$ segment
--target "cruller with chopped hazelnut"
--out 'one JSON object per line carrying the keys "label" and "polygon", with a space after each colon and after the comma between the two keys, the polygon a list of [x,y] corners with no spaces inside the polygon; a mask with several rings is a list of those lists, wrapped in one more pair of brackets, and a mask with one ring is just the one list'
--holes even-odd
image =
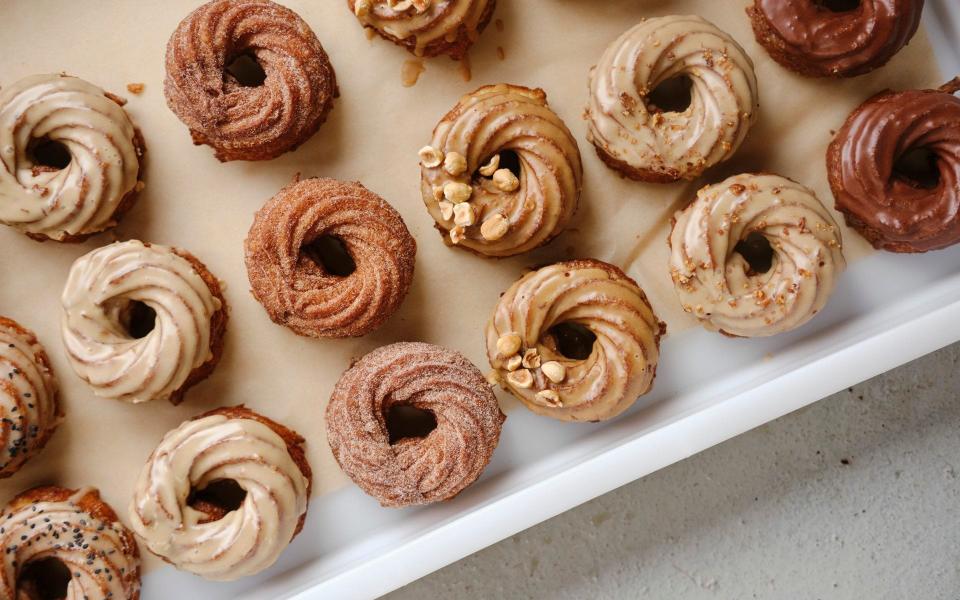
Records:
{"label": "cruller with chopped hazelnut", "polygon": [[505,257],[520,254],[546,244],[566,228],[577,209],[582,185],[582,163],[577,143],[560,118],[549,109],[543,90],[504,84],[482,87],[465,97],[436,125],[431,143],[419,151],[423,200],[446,242],[489,257]]}
{"label": "cruller with chopped hazelnut", "polygon": [[[659,341],[666,328],[654,313],[642,290],[617,267],[597,260],[583,259],[554,264],[525,275],[503,294],[486,329],[487,355],[494,370],[488,377],[489,382],[500,385],[518,398],[533,412],[567,421],[597,421],[611,418],[623,412],[652,387],[659,356]],[[577,326],[590,332],[594,339],[583,356],[573,355],[560,340],[564,326]]]}

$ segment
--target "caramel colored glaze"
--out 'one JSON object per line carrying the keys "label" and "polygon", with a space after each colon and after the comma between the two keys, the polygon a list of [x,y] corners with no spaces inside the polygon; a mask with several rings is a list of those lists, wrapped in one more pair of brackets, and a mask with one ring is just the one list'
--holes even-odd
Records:
{"label": "caramel colored glaze", "polygon": [[[358,183],[316,178],[296,182],[283,189],[258,211],[245,242],[245,259],[252,292],[273,321],[301,335],[315,337],[353,337],[365,335],[381,326],[401,305],[412,283],[417,245],[398,212],[384,200]],[[344,277],[328,274],[303,248],[324,235],[339,239],[355,263],[356,271]]]}
{"label": "caramel colored glaze", "polygon": [[[795,329],[809,320],[825,306],[845,265],[840,229],[829,212],[809,189],[786,178],[767,174],[741,174],[700,190],[695,201],[684,210],[677,213],[669,240],[671,249],[670,264],[671,275],[684,310],[698,318],[705,327],[731,336],[746,337],[769,336]],[[752,233],[759,233],[769,242],[773,255],[769,270],[757,274],[735,247]]]}
{"label": "caramel colored glaze", "polygon": [[[334,456],[345,473],[362,489],[387,508],[426,504],[451,499],[475,481],[489,462],[498,443],[504,416],[489,385],[479,370],[459,353],[438,346],[422,343],[397,343],[373,351],[355,363],[338,381],[326,410],[327,437]],[[437,427],[424,438],[403,438],[391,445],[386,419],[389,409],[398,406],[410,406],[433,413]]]}
{"label": "caramel colored glaze", "polygon": [[59,561],[71,574],[66,591],[65,599],[108,600],[138,600],[140,596],[140,556],[133,534],[122,525],[113,509],[101,499],[97,490],[92,488],[74,490],[53,486],[32,488],[12,499],[3,510],[0,542],[5,550],[0,578],[0,596],[7,599],[28,600],[41,597],[32,579],[20,580],[22,576],[32,563],[51,558]]}
{"label": "caramel colored glaze", "polygon": [[[144,148],[142,137],[122,107],[124,101],[83,80],[63,75],[50,74],[26,77],[0,90],[0,222],[13,227],[39,241],[80,242],[113,226],[132,206],[143,185],[140,181]],[[58,143],[69,153],[70,163],[62,169],[36,164],[32,155],[32,145],[41,140]]]}
{"label": "caramel colored glaze", "polygon": [[[740,45],[729,35],[699,16],[667,16],[643,20],[611,44],[590,73],[590,97],[585,114],[588,124],[588,139],[595,147],[600,158],[611,168],[632,179],[660,183],[696,178],[706,169],[729,158],[737,151],[757,117],[759,107],[757,82],[752,61]],[[690,105],[683,112],[665,112],[650,104],[649,96],[662,82],[685,76],[692,84]]]}
{"label": "caramel colored glaze", "polygon": [[62,420],[63,415],[58,396],[58,386],[52,370],[48,356],[34,334],[11,319],[0,316],[0,420],[0,479],[8,477],[17,472],[25,462],[43,448]]}
{"label": "caramel colored glaze", "polygon": [[[827,156],[828,175],[838,210],[844,213],[847,223],[878,248],[894,252],[924,252],[948,247],[960,241],[960,99],[953,95],[960,86],[960,77],[939,90],[887,91],[871,98],[853,112],[830,145]],[[910,150],[926,148],[935,156],[939,180],[934,188],[928,189],[898,176],[894,169],[897,160]]]}
{"label": "caramel colored glaze", "polygon": [[[455,226],[454,219],[444,219],[440,206],[442,195],[435,192],[451,182],[462,183],[473,187],[469,202],[475,214],[475,224],[465,228],[465,238],[456,245],[482,255],[493,257],[507,257],[527,252],[548,243],[568,226],[577,209],[582,187],[582,164],[577,142],[562,120],[549,107],[543,90],[505,84],[483,87],[463,97],[435,128],[430,146],[446,156],[455,152],[466,158],[466,169],[454,177],[441,164],[432,168],[421,165],[421,191],[424,202],[446,243],[452,245],[450,233]],[[492,178],[477,172],[492,158],[506,152],[515,152],[520,164],[519,187],[509,192],[498,189]],[[495,240],[485,239],[481,231],[484,221],[501,214],[510,224],[506,234]]]}
{"label": "caramel colored glaze", "polygon": [[858,7],[852,10],[835,12],[813,0],[755,0],[755,4],[747,9],[757,40],[778,63],[791,70],[810,77],[850,77],[861,75],[883,66],[910,41],[920,24],[924,0],[860,0]]}
{"label": "caramel colored glaze", "polygon": [[[305,441],[299,434],[243,406],[215,409],[190,420],[165,435],[141,472],[130,508],[132,528],[152,552],[178,568],[214,581],[228,581],[255,574],[271,566],[304,525],[312,481],[312,473],[303,448]],[[246,492],[237,510],[226,512],[216,507],[207,510],[189,504],[191,493],[223,479],[233,481]]]}
{"label": "caramel colored glaze", "polygon": [[[529,273],[511,286],[502,296],[486,328],[486,346],[488,358],[501,386],[519,399],[532,411],[538,414],[567,421],[600,421],[616,417],[652,388],[659,358],[659,343],[667,328],[656,316],[642,289],[617,267],[597,260],[583,259],[554,264]],[[575,323],[588,328],[596,337],[591,353],[583,360],[567,358],[560,352],[556,341],[550,333],[552,327],[566,323]],[[509,334],[518,334],[521,341],[518,354],[504,357],[498,349],[498,339]],[[509,366],[509,358],[524,355],[531,350],[536,352],[541,365],[528,369],[524,365],[513,371]],[[550,361],[564,366],[566,374],[562,381],[554,382],[545,376],[541,366]],[[511,382],[510,377],[525,369],[532,375],[532,384],[527,388]],[[557,393],[558,402],[546,402],[541,395],[544,391]]]}
{"label": "caramel colored glaze", "polygon": [[[326,119],[338,92],[334,70],[322,46],[309,26],[294,12],[269,0],[213,0],[198,8],[182,21],[167,43],[165,90],[168,106],[189,128],[195,144],[206,144],[214,148],[218,160],[269,160],[294,149],[313,135]],[[263,84],[255,87],[244,86],[225,70],[234,59],[245,54],[254,57],[267,76]]]}
{"label": "caramel colored glaze", "polygon": [[[68,359],[75,373],[88,383],[97,396],[136,403],[165,398],[178,405],[188,388],[207,377],[219,361],[228,317],[227,308],[219,283],[202,262],[183,250],[131,240],[102,247],[78,259],[71,268],[61,299],[63,310],[61,331]],[[133,302],[141,302],[156,312],[154,328],[142,338],[134,339],[125,326]]]}
{"label": "caramel colored glaze", "polygon": [[[412,2],[396,0],[347,0],[347,6],[364,26],[373,30],[383,38],[405,48],[418,57],[431,57],[447,55],[456,60],[462,59],[489,23],[496,7],[496,0],[416,0]],[[365,1],[369,2],[369,10],[358,10],[358,4]]]}

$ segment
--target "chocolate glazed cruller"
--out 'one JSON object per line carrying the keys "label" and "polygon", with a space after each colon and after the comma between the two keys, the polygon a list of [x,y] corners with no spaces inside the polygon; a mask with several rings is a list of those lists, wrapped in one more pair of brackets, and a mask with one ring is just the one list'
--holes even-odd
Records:
{"label": "chocolate glazed cruller", "polygon": [[[227,306],[218,281],[197,258],[182,250],[132,240],[102,247],[81,257],[72,265],[61,298],[62,309],[61,332],[68,359],[73,369],[93,390],[97,396],[136,403],[165,398],[178,405],[188,388],[205,379],[219,362],[227,320]],[[154,320],[147,331],[139,331],[137,313],[153,310]]]}
{"label": "chocolate glazed cruller", "polygon": [[[421,188],[423,200],[446,242],[490,257],[504,257],[524,253],[547,243],[564,230],[576,211],[582,187],[582,163],[576,141],[561,119],[549,108],[543,90],[500,84],[481,88],[463,97],[435,128],[431,144],[421,149]],[[511,154],[517,158],[519,177],[506,167],[505,157]]]}
{"label": "chocolate glazed cruller", "polygon": [[[731,157],[738,149],[758,115],[758,89],[752,61],[740,45],[729,35],[699,16],[667,16],[643,20],[611,44],[591,72],[589,101],[587,106],[588,138],[603,161],[613,169],[632,179],[662,183],[695,178],[708,168]],[[689,107],[679,112],[663,110],[651,104],[650,95],[660,84],[678,78],[688,78],[691,84]]]}
{"label": "chocolate glazed cruller", "polygon": [[911,40],[920,25],[924,0],[859,0],[853,7],[846,10],[835,10],[825,6],[826,2],[811,0],[755,0],[755,4],[747,9],[757,40],[779,64],[800,74],[813,77],[851,77],[864,74],[884,65]]}
{"label": "chocolate glazed cruller", "polygon": [[[139,180],[144,146],[141,136],[122,107],[124,101],[83,80],[73,77],[52,74],[27,77],[0,90],[0,222],[11,226],[40,241],[49,239],[65,242],[78,242],[115,225],[117,221],[132,205],[143,185]],[[65,167],[39,164],[36,154],[46,145],[62,148],[70,157]]]}
{"label": "chocolate glazed cruller", "polygon": [[[537,414],[568,421],[598,421],[613,418],[628,408],[652,387],[659,358],[659,342],[667,327],[656,317],[642,289],[617,267],[597,260],[582,259],[554,264],[529,273],[511,286],[502,296],[486,328],[486,351],[493,370],[492,378]],[[554,326],[576,324],[589,330],[596,337],[585,358],[569,358],[563,354]]]}
{"label": "chocolate glazed cruller", "polygon": [[[151,551],[178,568],[217,581],[229,581],[257,573],[271,566],[304,525],[313,476],[303,449],[304,439],[295,432],[246,408],[240,406],[217,409],[188,421],[165,435],[141,471],[130,507],[131,527]],[[225,511],[222,507],[191,501],[191,493],[221,481],[233,481],[246,493],[236,510]]]}
{"label": "chocolate glazed cruller", "polygon": [[58,395],[58,388],[48,356],[34,334],[11,319],[0,316],[0,412],[2,419],[0,426],[0,479],[11,476],[19,470],[25,462],[43,448],[62,420],[63,416]]}
{"label": "chocolate glazed cruller", "polygon": [[[828,209],[823,206],[811,190],[786,178],[768,174],[741,174],[700,190],[695,201],[677,215],[669,239],[671,276],[684,310],[698,318],[704,326],[730,336],[747,337],[768,336],[791,330],[807,322],[825,306],[845,265],[840,230]],[[740,252],[739,242],[762,245],[764,239],[773,255],[769,268],[758,273]]]}
{"label": "chocolate glazed cruller", "polygon": [[0,518],[0,543],[5,550],[0,571],[0,597],[11,600],[30,600],[49,597],[49,580],[43,564],[51,560],[58,562],[70,575],[63,598],[98,600],[138,600],[140,596],[140,555],[132,533],[122,525],[113,509],[101,499],[97,490],[90,488],[74,490],[53,486],[32,488],[7,503]]}
{"label": "chocolate glazed cruller", "polygon": [[[189,127],[194,143],[211,145],[219,160],[267,160],[294,149],[313,135],[326,119],[338,93],[334,70],[324,49],[311,29],[296,13],[269,0],[213,0],[198,8],[182,21],[168,42],[164,88],[169,108]],[[227,70],[233,61],[242,56],[253,57],[266,75],[261,85],[246,86]]]}
{"label": "chocolate glazed cruller", "polygon": [[431,57],[446,54],[456,60],[462,59],[492,18],[497,0],[347,0],[348,6],[363,25],[376,31],[381,37],[404,47],[415,55]]}
{"label": "chocolate glazed cruller", "polygon": [[[838,210],[844,213],[848,224],[864,236],[877,248],[895,252],[923,252],[944,248],[960,242],[960,99],[954,95],[960,88],[960,78],[956,78],[937,90],[885,91],[865,102],[851,114],[830,145],[827,156],[828,174]],[[917,149],[925,149],[932,154],[938,179],[931,187],[897,174],[895,166],[901,157]]]}
{"label": "chocolate glazed cruller", "polygon": [[[461,354],[438,346],[422,343],[398,343],[375,350],[355,363],[338,381],[326,410],[327,437],[334,456],[346,474],[362,489],[386,507],[399,507],[437,502],[452,498],[476,480],[488,463],[498,443],[504,416],[489,385],[480,371]],[[391,444],[387,423],[388,411],[399,406],[410,406],[433,413],[437,426],[424,438],[405,437]]]}
{"label": "chocolate glazed cruller", "polygon": [[[252,292],[274,322],[285,326],[300,335],[316,337],[352,337],[365,335],[379,327],[398,309],[408,292],[413,278],[416,244],[399,214],[384,200],[360,184],[321,178],[298,181],[284,188],[258,211],[245,242],[245,260]],[[322,238],[338,240],[356,265],[354,271],[342,276],[329,272],[313,245]]]}

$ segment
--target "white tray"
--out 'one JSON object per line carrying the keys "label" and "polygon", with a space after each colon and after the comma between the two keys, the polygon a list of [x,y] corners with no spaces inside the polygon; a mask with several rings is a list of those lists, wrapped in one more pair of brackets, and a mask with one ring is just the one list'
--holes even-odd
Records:
{"label": "white tray", "polygon": [[[797,332],[767,340],[734,341],[696,329],[667,339],[654,392],[621,418],[603,424],[574,426],[536,417],[522,410],[512,412],[494,460],[479,482],[452,502],[421,509],[385,510],[353,486],[313,501],[305,529],[273,568],[259,576],[231,584],[212,583],[166,568],[146,575],[143,597],[226,599],[371,597],[386,593],[495,542],[622,485],[809,404],[825,396],[960,339],[960,247],[919,257],[878,254],[851,266],[826,310],[810,325]],[[952,0],[928,0],[924,20],[945,74],[960,74],[960,7]]]}

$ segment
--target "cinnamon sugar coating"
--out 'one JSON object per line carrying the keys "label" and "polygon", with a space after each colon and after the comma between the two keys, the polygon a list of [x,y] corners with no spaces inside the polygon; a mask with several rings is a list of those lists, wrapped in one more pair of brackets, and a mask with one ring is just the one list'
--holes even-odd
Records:
{"label": "cinnamon sugar coating", "polygon": [[[334,70],[325,51],[313,31],[296,13],[269,0],[214,0],[198,8],[182,21],[167,43],[165,90],[168,106],[189,128],[195,144],[206,144],[214,148],[218,160],[269,160],[294,149],[313,135],[326,119],[338,93]],[[226,70],[236,58],[245,55],[253,58],[265,72],[265,80],[258,86],[245,86]]]}
{"label": "cinnamon sugar coating", "polygon": [[[258,211],[245,242],[245,259],[252,292],[273,321],[301,335],[321,338],[362,336],[378,328],[398,309],[408,292],[413,278],[416,244],[399,214],[384,200],[358,183],[324,178],[297,181],[283,189]],[[309,246],[322,237],[332,237],[340,241],[355,263],[355,270],[347,276],[332,275],[313,256]]]}
{"label": "cinnamon sugar coating", "polygon": [[[498,443],[504,416],[488,383],[478,369],[458,352],[426,343],[398,343],[375,350],[358,361],[338,381],[326,410],[327,436],[334,456],[344,471],[356,484],[387,508],[431,503],[450,499],[474,482],[488,463]],[[386,419],[387,412],[395,406],[410,406],[433,413],[437,427],[424,438],[402,438],[391,445]]]}

